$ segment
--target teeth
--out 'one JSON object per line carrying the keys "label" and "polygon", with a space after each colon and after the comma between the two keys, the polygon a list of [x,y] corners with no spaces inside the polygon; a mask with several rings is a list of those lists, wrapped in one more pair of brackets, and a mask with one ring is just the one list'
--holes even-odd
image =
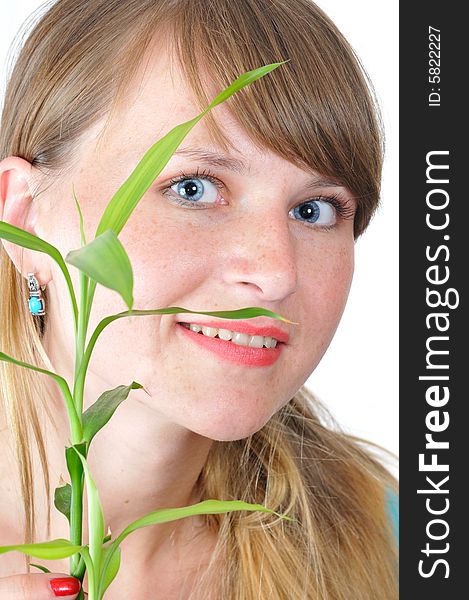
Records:
{"label": "teeth", "polygon": [[202,326],[202,333],[207,336],[211,337],[215,337],[219,331],[215,328]]}
{"label": "teeth", "polygon": [[265,346],[267,348],[275,348],[277,344],[277,340],[275,338],[255,335],[254,336],[225,329],[221,329],[194,324],[180,323],[184,326],[197,333],[201,333],[210,337],[214,337],[218,336],[221,340],[230,341],[238,345],[256,348],[261,348]]}
{"label": "teeth", "polygon": [[233,332],[233,335],[230,341],[238,345],[247,346],[249,346],[249,342],[251,337],[253,337],[246,334],[237,332]]}
{"label": "teeth", "polygon": [[218,337],[223,340],[227,341],[231,340],[232,334],[233,333],[229,330],[225,329],[218,329]]}
{"label": "teeth", "polygon": [[[246,336],[249,338],[248,345],[251,347],[258,348],[262,348],[266,339],[262,336],[248,336],[250,335]],[[275,347],[273,346],[271,345],[271,347]],[[240,335],[242,334],[237,334]]]}

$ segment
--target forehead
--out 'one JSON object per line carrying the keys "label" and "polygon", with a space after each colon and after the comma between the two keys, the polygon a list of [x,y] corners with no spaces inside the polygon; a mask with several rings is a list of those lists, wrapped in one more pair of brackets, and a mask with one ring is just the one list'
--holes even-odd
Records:
{"label": "forehead", "polygon": [[[200,113],[200,108],[186,79],[175,53],[171,51],[171,46],[159,37],[152,44],[141,62],[137,72],[128,86],[122,100],[103,123],[96,138],[92,160],[102,161],[107,157],[114,167],[127,172],[129,164],[136,165],[148,148],[175,126],[192,119]],[[336,187],[342,185],[331,178],[320,177],[316,170],[300,168],[254,141],[235,119],[226,102],[212,109],[212,115],[233,147],[227,151],[218,147],[204,118],[191,130],[174,154],[170,162],[180,164],[184,158],[202,166],[216,166],[222,170],[245,175],[254,175],[257,171],[264,172],[266,160],[272,168],[283,171],[289,168],[289,173],[301,176],[308,174],[321,179],[323,187]],[[220,91],[206,73],[202,78],[209,100],[213,99]]]}
{"label": "forehead", "polygon": [[[209,147],[190,145],[184,142],[175,152],[173,156],[178,157],[185,157],[189,160],[193,161],[202,166],[214,166],[219,168],[223,171],[228,171],[242,175],[254,175],[256,170],[252,163],[241,154],[234,155],[225,153],[222,149],[213,149]],[[327,177],[322,177],[319,173],[309,170],[306,172],[289,163],[282,158],[270,152],[261,149],[259,155],[256,154],[256,159],[260,165],[269,159],[269,169],[272,161],[276,161],[278,168],[282,169],[282,164],[292,171],[296,170],[300,176],[305,174],[314,175],[308,182],[308,187],[312,189],[318,188],[336,188],[341,187],[341,183],[333,178]]]}
{"label": "forehead", "polygon": [[[99,143],[102,151],[111,144],[119,144],[123,151],[131,146],[147,148],[177,125],[190,120],[202,112],[186,79],[175,52],[171,51],[171,44],[165,43],[164,38],[157,37],[147,50],[135,74],[125,85],[110,113],[101,120],[99,130]],[[234,121],[225,106],[221,105],[213,110],[213,116],[222,120],[224,129],[228,128],[228,121]],[[214,97],[220,92],[207,75],[203,77],[205,91],[210,99]],[[214,141],[208,129],[201,120],[196,126],[198,136],[208,143]]]}

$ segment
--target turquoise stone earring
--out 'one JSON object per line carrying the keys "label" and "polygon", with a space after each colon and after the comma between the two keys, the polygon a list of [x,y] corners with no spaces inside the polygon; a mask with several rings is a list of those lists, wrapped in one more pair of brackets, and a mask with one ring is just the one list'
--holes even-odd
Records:
{"label": "turquoise stone earring", "polygon": [[39,316],[45,315],[45,304],[43,296],[42,298],[41,288],[36,278],[33,273],[28,273],[28,283],[30,298],[29,296],[28,305],[29,309],[32,315]]}

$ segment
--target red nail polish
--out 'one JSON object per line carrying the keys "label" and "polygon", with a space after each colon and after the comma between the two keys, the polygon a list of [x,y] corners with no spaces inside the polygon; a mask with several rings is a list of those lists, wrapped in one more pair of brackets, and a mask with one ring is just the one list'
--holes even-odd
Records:
{"label": "red nail polish", "polygon": [[81,585],[79,580],[75,578],[71,577],[64,577],[62,578],[55,578],[50,580],[49,582],[55,596],[61,597],[71,595],[77,594],[80,590]]}

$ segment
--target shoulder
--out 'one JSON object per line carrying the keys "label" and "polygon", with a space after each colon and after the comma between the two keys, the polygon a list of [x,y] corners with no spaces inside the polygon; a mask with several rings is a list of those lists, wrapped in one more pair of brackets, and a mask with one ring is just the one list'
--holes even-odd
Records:
{"label": "shoulder", "polygon": [[389,487],[387,487],[385,492],[386,496],[386,507],[389,518],[391,523],[392,529],[395,535],[397,542],[398,547],[399,545],[399,496],[394,490]]}

